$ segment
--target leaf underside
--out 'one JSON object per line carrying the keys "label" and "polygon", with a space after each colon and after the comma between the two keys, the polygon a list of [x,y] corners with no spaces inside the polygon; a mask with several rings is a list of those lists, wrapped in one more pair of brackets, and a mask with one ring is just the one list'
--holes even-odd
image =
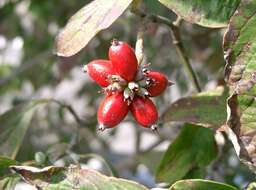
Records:
{"label": "leaf underside", "polygon": [[117,0],[95,0],[90,3],[81,9],[74,15],[70,19],[64,29],[59,34],[56,39],[57,55],[67,57],[74,55],[87,45],[88,42],[100,31],[107,28],[123,13],[133,0],[121,0],[123,1]]}

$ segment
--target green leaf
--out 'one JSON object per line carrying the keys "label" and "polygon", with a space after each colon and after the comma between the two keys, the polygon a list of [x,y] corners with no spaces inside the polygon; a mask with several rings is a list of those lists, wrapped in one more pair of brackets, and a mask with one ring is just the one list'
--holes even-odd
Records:
{"label": "green leaf", "polygon": [[18,152],[31,121],[33,114],[35,110],[35,106],[42,103],[46,103],[48,101],[44,100],[41,100],[37,101],[33,101],[29,103],[26,103],[18,105],[1,115],[0,116],[0,121],[1,125],[0,132],[0,154],[13,159],[15,158]]}
{"label": "green leaf", "polygon": [[224,37],[224,43],[223,43],[226,62],[225,76],[229,87],[231,95],[228,100],[228,119],[227,123],[233,131],[227,129],[228,134],[236,149],[236,151],[240,158],[246,161],[248,165],[255,167],[256,165],[256,145],[255,141],[256,117],[256,64],[256,11],[256,1],[252,0],[242,0],[237,10],[231,19],[226,33]]}
{"label": "green leaf", "polygon": [[63,30],[58,34],[56,41],[57,51],[57,55],[66,57],[71,56],[77,53],[86,46],[89,41],[100,31],[107,28],[123,13],[133,0],[121,0],[123,1],[117,0],[95,0],[90,3],[77,12],[74,16],[72,16]]}
{"label": "green leaf", "polygon": [[226,103],[227,93],[223,87],[219,87],[213,91],[203,92],[195,95],[191,97],[182,98],[170,105],[170,106],[164,113],[162,118],[164,122],[177,121],[197,124],[206,127],[217,128],[224,124],[225,124],[227,115],[226,114]]}
{"label": "green leaf", "polygon": [[171,186],[170,190],[238,190],[238,189],[232,186],[225,184],[212,181],[199,179],[190,179],[188,180],[182,180],[177,182]]}
{"label": "green leaf", "polygon": [[5,171],[5,170],[9,168],[9,166],[13,165],[18,164],[18,162],[14,160],[10,159],[6,157],[0,156],[0,179],[3,175],[4,177]]}
{"label": "green leaf", "polygon": [[186,124],[178,136],[170,145],[164,156],[161,161],[160,165],[158,168],[156,176],[159,181],[164,181],[172,184],[173,183],[178,180],[181,179],[191,172],[190,171],[196,168],[202,169],[209,164],[212,160],[216,158],[217,154],[217,149],[213,132],[209,129],[199,126],[190,124]]}
{"label": "green leaf", "polygon": [[14,190],[16,185],[20,180],[20,177],[16,174],[12,174],[8,176],[1,180],[0,181],[0,189],[5,190]]}
{"label": "green leaf", "polygon": [[173,11],[185,20],[189,22],[197,24],[203,26],[213,28],[225,27],[239,4],[240,0],[159,0],[161,3]]}
{"label": "green leaf", "polygon": [[77,166],[71,166],[68,168],[64,168],[56,167],[52,166],[41,169],[31,167],[19,166],[12,166],[12,169],[21,175],[25,180],[31,184],[42,188],[42,190],[53,190],[57,189],[68,190],[95,190],[99,189],[116,190],[120,189],[133,190],[148,190],[145,187],[135,182],[130,181],[123,179],[105,176],[96,171],[87,169],[82,169]]}

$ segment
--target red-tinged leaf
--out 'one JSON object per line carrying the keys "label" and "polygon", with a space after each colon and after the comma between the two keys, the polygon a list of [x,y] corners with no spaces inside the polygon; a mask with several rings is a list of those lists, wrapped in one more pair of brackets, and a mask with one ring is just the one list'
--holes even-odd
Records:
{"label": "red-tinged leaf", "polygon": [[119,189],[134,190],[149,190],[145,187],[135,182],[130,181],[123,179],[112,177],[107,177],[96,171],[87,169],[82,169],[77,166],[71,166],[66,168],[51,166],[41,169],[36,168],[32,167],[20,166],[12,166],[11,168],[16,172],[20,174],[27,182],[43,190],[53,190],[57,189],[68,190],[91,190],[102,189],[115,190]]}
{"label": "red-tinged leaf", "polygon": [[63,171],[66,169],[63,167],[50,166],[40,169],[34,167],[28,166],[10,166],[11,169],[22,176],[23,179],[27,182],[33,185],[39,186],[44,186],[48,183],[57,183],[57,182],[62,180],[65,177]]}
{"label": "red-tinged leaf", "polygon": [[228,86],[229,86],[231,95],[228,99],[227,103],[228,111],[228,117],[227,124],[231,129],[227,128],[226,130],[241,160],[245,162],[251,169],[256,170],[256,135],[255,137],[256,129],[256,88],[256,48],[256,0],[242,0],[236,12],[231,18],[227,31],[224,37],[224,53],[226,61],[226,65],[225,74]]}

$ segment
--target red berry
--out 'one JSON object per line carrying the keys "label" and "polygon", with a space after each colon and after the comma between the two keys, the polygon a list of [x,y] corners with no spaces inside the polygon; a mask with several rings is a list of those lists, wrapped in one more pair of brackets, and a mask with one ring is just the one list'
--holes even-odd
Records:
{"label": "red berry", "polygon": [[164,92],[164,91],[168,85],[168,81],[167,77],[163,74],[158,72],[150,71],[148,71],[146,75],[148,77],[152,80],[152,83],[147,89],[151,97],[157,96]]}
{"label": "red berry", "polygon": [[87,73],[88,71],[89,76],[97,83],[101,86],[104,87],[108,86],[109,84],[108,80],[108,76],[115,74],[112,68],[111,62],[107,60],[95,60],[84,66],[86,67],[85,69]]}
{"label": "red berry", "polygon": [[138,123],[145,127],[150,127],[156,123],[158,119],[158,113],[156,108],[153,102],[148,98],[136,97],[133,101],[131,105],[131,111],[134,117]]}
{"label": "red berry", "polygon": [[106,128],[111,128],[115,126],[123,120],[127,114],[129,110],[129,106],[127,104],[124,100],[124,98],[123,93],[114,93],[116,94],[109,95],[104,98],[99,107],[98,110],[97,117],[98,115],[98,121],[100,125],[100,129],[102,130]]}
{"label": "red berry", "polygon": [[112,43],[112,44],[109,49],[109,58],[112,63],[113,69],[114,69],[116,74],[120,76],[128,82],[134,80],[135,77],[137,72],[138,64],[136,56],[133,49],[127,44],[127,43],[115,40]]}

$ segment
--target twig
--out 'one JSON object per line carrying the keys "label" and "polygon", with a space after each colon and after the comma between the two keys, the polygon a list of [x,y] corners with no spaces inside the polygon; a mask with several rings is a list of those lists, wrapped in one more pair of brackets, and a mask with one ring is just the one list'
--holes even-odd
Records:
{"label": "twig", "polygon": [[73,147],[78,143],[79,135],[79,128],[86,125],[86,123],[81,119],[80,118],[76,112],[73,108],[72,106],[55,99],[51,99],[52,102],[56,103],[62,107],[68,110],[69,112],[74,118],[76,122],[77,123],[75,132],[73,133],[72,134],[71,140],[70,141],[68,145],[67,151],[65,151],[64,155],[61,156],[64,156],[69,153],[70,149],[71,151]]}
{"label": "twig", "polygon": [[[73,108],[72,106],[55,99],[50,99],[51,101],[56,103],[67,110],[73,116],[75,120],[78,125],[77,126],[76,131],[70,142],[70,146],[68,147],[74,147],[72,146],[76,145],[77,141],[79,137],[79,130],[82,126],[84,131],[85,129],[86,131],[86,132],[91,134],[91,135],[95,137],[95,139],[97,138],[87,127],[83,127],[85,126],[89,124],[89,123],[84,120],[81,119]],[[102,139],[98,139],[103,146],[105,147],[108,145]]]}
{"label": "twig", "polygon": [[54,99],[50,99],[50,101],[57,103],[57,104],[66,109],[70,112],[70,115],[71,113],[77,123],[81,126],[83,126],[87,125],[87,123],[81,119],[71,105],[69,105],[58,100]]}
{"label": "twig", "polygon": [[[138,30],[136,44],[135,48],[135,52],[138,62],[139,66],[142,63],[144,55],[144,38],[145,26],[145,22],[144,18],[141,18],[140,21],[140,25]],[[135,131],[135,152],[137,155],[140,151],[141,139],[141,132],[136,126]],[[139,3],[140,4],[141,0],[137,1],[137,7]]]}
{"label": "twig", "polygon": [[135,132],[135,154],[139,154],[141,152],[140,148],[141,142],[141,131],[137,129],[139,128],[136,127]]}
{"label": "twig", "polygon": [[109,172],[110,176],[119,177],[119,175],[115,168],[114,167],[111,163],[101,156],[97,154],[93,153],[89,153],[87,154],[78,154],[79,158],[79,159],[83,159],[94,158],[100,161],[104,165],[108,172]]}
{"label": "twig", "polygon": [[159,138],[159,139],[150,145],[147,149],[143,150],[140,151],[140,154],[145,154],[149,152],[161,144],[166,140],[162,138]]}
{"label": "twig", "polygon": [[76,130],[72,137],[71,138],[70,142],[69,142],[67,150],[59,158],[59,159],[69,154],[69,153],[72,149],[78,142],[79,137],[80,133],[80,128],[82,127],[83,130],[86,130],[86,133],[88,133],[94,138],[92,139],[97,139],[102,145],[104,148],[108,147],[108,144],[103,140],[94,134],[91,130],[86,127],[83,127],[91,123],[86,121],[81,119],[77,113],[73,108],[72,106],[63,102],[52,98],[53,99],[45,99],[45,100],[53,102],[64,108],[72,115],[75,120],[77,124],[76,126]]}
{"label": "twig", "polygon": [[134,168],[134,170],[139,163],[139,159],[140,161],[141,156],[143,156],[147,153],[148,153],[158,146],[159,145],[165,141],[165,139],[161,138],[156,141],[157,142],[152,143],[149,147],[144,150],[141,151],[136,154],[135,154],[132,156],[125,159],[120,163],[116,165],[116,169],[119,170],[121,170],[125,168]]}
{"label": "twig", "polygon": [[176,21],[174,23],[170,20],[168,18],[157,15],[149,14],[147,14],[138,10],[132,10],[132,12],[142,18],[144,18],[150,20],[151,22],[160,23],[164,24],[170,27],[170,30],[173,42],[174,45],[181,62],[185,68],[186,71],[190,80],[192,81],[193,85],[198,92],[201,92],[201,88],[198,81],[197,77],[191,65],[187,56],[186,56],[184,47],[182,43],[181,42],[181,37],[179,28],[181,21],[182,20],[178,17]]}
{"label": "twig", "polygon": [[161,23],[169,26],[170,27],[174,26],[173,25],[172,21],[165,17],[159,16],[160,15],[147,14],[137,9],[138,10],[132,10],[132,12],[142,18],[150,20],[152,22],[157,23]]}
{"label": "twig", "polygon": [[175,23],[176,24],[173,24],[170,31],[174,46],[175,46],[176,50],[181,62],[185,68],[186,72],[187,72],[188,76],[192,82],[192,83],[194,87],[197,91],[197,92],[201,92],[201,88],[199,84],[199,82],[191,64],[190,63],[189,59],[186,54],[185,51],[184,47],[181,41],[180,30],[179,31],[180,22],[180,18],[178,17]]}

